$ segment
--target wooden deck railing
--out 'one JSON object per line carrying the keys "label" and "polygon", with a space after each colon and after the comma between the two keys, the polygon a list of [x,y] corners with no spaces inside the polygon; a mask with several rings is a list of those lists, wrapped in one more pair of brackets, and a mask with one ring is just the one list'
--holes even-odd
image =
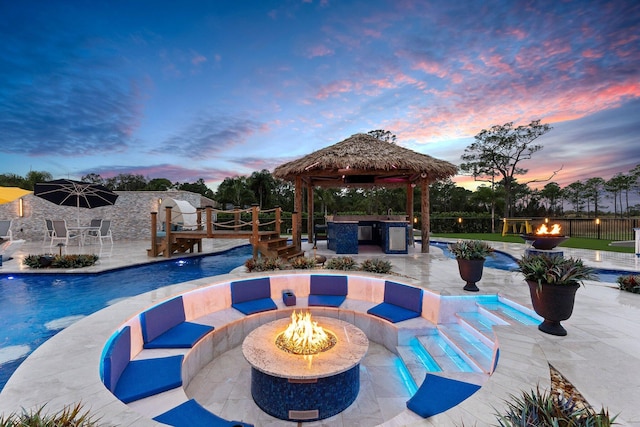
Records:
{"label": "wooden deck railing", "polygon": [[[281,217],[281,208],[277,207],[269,210],[262,211],[255,205],[248,209],[220,210],[209,207],[197,209],[196,230],[172,230],[171,226],[164,226],[164,240],[165,244],[163,248],[158,235],[158,223],[157,212],[151,212],[151,245],[150,256],[156,256],[162,251],[166,257],[170,257],[172,251],[170,247],[178,239],[227,238],[248,238],[254,248],[254,256],[257,256],[257,246],[261,239],[261,234],[280,235],[282,222]],[[171,224],[172,208],[166,207],[164,224]],[[267,220],[262,223],[261,217]]]}

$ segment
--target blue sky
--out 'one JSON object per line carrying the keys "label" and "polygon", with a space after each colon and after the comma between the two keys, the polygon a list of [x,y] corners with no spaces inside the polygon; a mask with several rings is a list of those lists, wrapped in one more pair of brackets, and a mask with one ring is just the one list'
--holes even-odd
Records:
{"label": "blue sky", "polygon": [[531,172],[519,180],[543,179],[562,167],[554,181],[562,185],[596,176],[607,179],[640,163],[640,3],[636,1],[415,1],[411,0],[181,1],[0,1],[0,172],[24,175],[30,170],[48,171],[56,178],[77,178],[92,172],[107,178],[124,172],[188,183],[202,178],[213,188],[225,178],[269,169],[345,139],[355,133],[384,128],[395,133],[401,146],[458,164],[464,149],[482,129],[508,122],[524,125],[537,118],[554,128],[538,141],[545,147],[532,160],[521,164]]}

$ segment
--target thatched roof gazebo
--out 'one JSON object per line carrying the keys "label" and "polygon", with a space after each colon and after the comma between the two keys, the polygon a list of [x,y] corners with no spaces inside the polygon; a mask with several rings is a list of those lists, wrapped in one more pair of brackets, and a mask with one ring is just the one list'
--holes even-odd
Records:
{"label": "thatched roof gazebo", "polygon": [[[374,186],[387,187],[405,187],[407,191],[407,214],[410,220],[413,216],[413,186],[421,185],[422,242],[429,242],[429,200],[428,185],[433,182],[454,176],[457,172],[457,167],[449,162],[410,150],[395,144],[380,140],[369,134],[356,134],[340,142],[312,153],[299,159],[283,164],[274,169],[273,175],[278,178],[295,182],[295,192],[294,211],[299,214],[302,210],[302,190],[305,185],[308,189],[308,212],[313,213],[313,188],[317,186],[334,188],[349,187],[365,188]],[[300,248],[302,221],[302,216],[297,214],[293,226],[293,241],[296,246]],[[313,223],[309,220],[308,233],[310,240],[313,233]],[[428,252],[429,244],[422,244],[422,252]]]}

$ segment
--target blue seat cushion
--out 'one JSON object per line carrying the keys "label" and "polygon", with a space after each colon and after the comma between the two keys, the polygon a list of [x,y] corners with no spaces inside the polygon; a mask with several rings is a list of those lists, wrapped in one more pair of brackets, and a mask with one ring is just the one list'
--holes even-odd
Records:
{"label": "blue seat cushion", "polygon": [[271,297],[270,282],[270,278],[267,277],[263,278],[259,278],[232,282],[230,286],[231,292],[232,304],[240,303],[248,301],[269,298]]}
{"label": "blue seat cushion", "polygon": [[103,375],[103,381],[106,387],[113,393],[120,377],[129,363],[131,354],[131,335],[130,326],[126,326],[119,331],[115,333],[108,344],[102,359]]}
{"label": "blue seat cushion", "polygon": [[140,318],[144,343],[152,341],[170,329],[185,321],[185,315],[182,297],[180,296],[155,306],[143,312]]}
{"label": "blue seat cushion", "polygon": [[389,303],[383,302],[373,307],[367,311],[367,313],[384,319],[393,323],[395,323],[413,318],[420,316],[420,313]]}
{"label": "blue seat cushion", "polygon": [[214,326],[205,325],[189,322],[182,322],[149,342],[144,343],[144,348],[148,349],[167,348],[190,348],[201,339],[210,332],[214,330]]}
{"label": "blue seat cushion", "polygon": [[318,306],[339,307],[345,300],[347,296],[339,295],[309,295],[308,300],[308,306]]}
{"label": "blue seat cushion", "polygon": [[319,275],[311,275],[310,280],[310,294],[315,295],[341,295],[346,296],[348,292],[348,281],[347,276]]}
{"label": "blue seat cushion", "polygon": [[114,391],[115,396],[123,402],[127,403],[147,397],[181,386],[182,382],[181,371],[182,367],[183,355],[176,355],[167,357],[139,360],[130,361],[120,376]]}
{"label": "blue seat cushion", "polygon": [[411,399],[407,403],[408,409],[425,418],[441,413],[457,405],[469,397],[481,387],[477,385],[431,374],[427,374],[421,386]]}
{"label": "blue seat cushion", "polygon": [[175,427],[228,427],[235,426],[252,427],[252,425],[235,421],[228,421],[210,412],[199,404],[196,400],[191,399],[153,418],[156,421]]}
{"label": "blue seat cushion", "polygon": [[274,301],[270,298],[263,298],[261,299],[251,300],[243,302],[237,303],[233,303],[232,306],[233,307],[241,312],[246,315],[267,311],[274,310],[278,308]]}
{"label": "blue seat cushion", "polygon": [[390,281],[385,281],[384,297],[383,301],[415,312],[422,313],[422,305],[423,291],[422,289]]}

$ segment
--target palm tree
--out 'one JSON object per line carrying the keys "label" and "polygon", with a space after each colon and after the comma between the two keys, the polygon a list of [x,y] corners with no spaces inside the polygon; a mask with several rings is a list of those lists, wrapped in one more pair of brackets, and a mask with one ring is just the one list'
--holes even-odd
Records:
{"label": "palm tree", "polygon": [[589,212],[589,202],[593,200],[594,206],[594,213],[596,218],[598,215],[598,204],[600,200],[602,191],[604,187],[605,181],[603,178],[595,177],[587,180],[585,184],[585,194],[587,197],[587,215]]}
{"label": "palm tree", "polygon": [[265,205],[270,208],[271,195],[276,186],[275,180],[271,173],[268,170],[264,169],[259,172],[253,172],[247,181],[248,186],[253,192],[259,204],[261,210]]}
{"label": "palm tree", "polygon": [[585,186],[581,181],[577,181],[570,184],[564,188],[565,193],[567,198],[574,206],[574,211],[578,217],[582,210],[584,206],[585,192]]}
{"label": "palm tree", "polygon": [[550,215],[557,214],[557,206],[562,197],[561,194],[562,190],[558,184],[554,182],[550,182],[544,186],[540,193],[543,199],[547,200],[548,204],[548,211]]}

